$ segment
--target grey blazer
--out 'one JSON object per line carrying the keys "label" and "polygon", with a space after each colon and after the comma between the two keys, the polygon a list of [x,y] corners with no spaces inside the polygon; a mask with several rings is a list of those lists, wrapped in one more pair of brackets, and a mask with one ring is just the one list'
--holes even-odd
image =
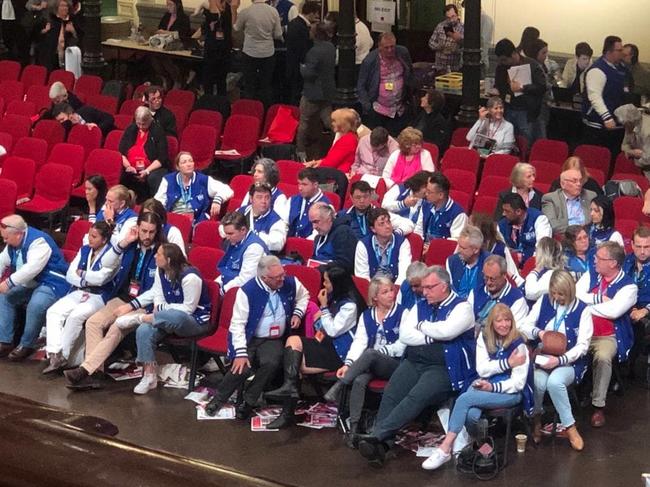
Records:
{"label": "grey blazer", "polygon": [[[561,188],[555,191],[542,196],[542,211],[548,218],[554,234],[564,232],[568,226],[568,215],[566,203],[566,199]],[[590,210],[590,203],[597,195],[592,191],[583,189],[580,198],[582,208],[585,218],[585,224],[591,223]]]}

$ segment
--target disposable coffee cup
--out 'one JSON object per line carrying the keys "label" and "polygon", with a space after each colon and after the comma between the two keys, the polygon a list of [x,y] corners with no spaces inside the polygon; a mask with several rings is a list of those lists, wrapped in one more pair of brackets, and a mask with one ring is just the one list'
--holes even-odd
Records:
{"label": "disposable coffee cup", "polygon": [[518,453],[521,453],[525,452],[527,439],[527,435],[523,434],[518,434],[516,435],[515,435],[517,450]]}

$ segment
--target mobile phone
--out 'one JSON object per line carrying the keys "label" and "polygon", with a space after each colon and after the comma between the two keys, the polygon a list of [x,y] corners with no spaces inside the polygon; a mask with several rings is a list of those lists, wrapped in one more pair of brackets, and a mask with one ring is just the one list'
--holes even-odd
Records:
{"label": "mobile phone", "polygon": [[453,26],[451,25],[446,25],[445,24],[444,29],[445,34],[450,34],[454,32]]}

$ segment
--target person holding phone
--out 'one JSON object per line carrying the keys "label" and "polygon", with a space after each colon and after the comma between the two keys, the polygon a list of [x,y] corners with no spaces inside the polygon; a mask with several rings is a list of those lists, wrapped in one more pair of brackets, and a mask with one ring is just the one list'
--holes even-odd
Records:
{"label": "person holding phone", "polygon": [[445,6],[445,19],[436,26],[428,44],[430,49],[435,52],[435,60],[433,68],[435,74],[460,71],[462,60],[461,56],[462,52],[462,46],[464,35],[464,27],[459,18],[458,9],[456,5],[451,4]]}
{"label": "person holding phone", "polygon": [[470,143],[470,148],[478,150],[482,157],[486,157],[491,154],[508,154],[512,152],[516,143],[514,131],[514,126],[504,118],[504,104],[502,98],[495,96],[488,99],[486,107],[480,107],[478,113],[479,117],[468,133],[466,138]]}
{"label": "person holding phone", "polygon": [[478,424],[484,409],[509,408],[516,406],[524,400],[524,408],[532,410],[533,400],[532,375],[529,371],[529,356],[525,341],[517,329],[512,311],[506,304],[498,303],[492,309],[487,318],[486,326],[478,337],[476,344],[476,370],[480,377],[472,382],[471,386],[457,399],[450,417],[447,433],[442,443],[422,465],[425,470],[435,470],[451,459],[454,442],[465,425],[472,436],[476,437],[479,433]]}

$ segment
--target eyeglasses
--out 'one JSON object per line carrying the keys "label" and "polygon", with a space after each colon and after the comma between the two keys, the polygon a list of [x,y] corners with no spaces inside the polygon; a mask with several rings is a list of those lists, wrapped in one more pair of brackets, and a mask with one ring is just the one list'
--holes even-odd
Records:
{"label": "eyeglasses", "polygon": [[440,282],[433,285],[425,286],[424,285],[422,286],[421,287],[422,290],[432,290],[439,286],[443,284],[444,283]]}
{"label": "eyeglasses", "polygon": [[0,228],[2,229],[6,229],[8,228],[13,229],[18,231],[22,231],[24,230],[13,225],[7,224],[0,222]]}
{"label": "eyeglasses", "polygon": [[616,259],[611,258],[607,258],[601,257],[597,255],[595,255],[595,259],[599,261],[615,261]]}

